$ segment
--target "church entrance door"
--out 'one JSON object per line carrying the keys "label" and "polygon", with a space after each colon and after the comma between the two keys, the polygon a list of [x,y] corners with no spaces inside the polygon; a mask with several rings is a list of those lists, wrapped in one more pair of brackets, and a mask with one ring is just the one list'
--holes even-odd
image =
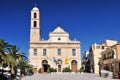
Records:
{"label": "church entrance door", "polygon": [[77,61],[76,60],[72,60],[71,62],[71,66],[72,72],[77,72]]}
{"label": "church entrance door", "polygon": [[48,65],[43,65],[43,72],[47,72],[48,68]]}
{"label": "church entrance door", "polygon": [[58,72],[61,72],[61,65],[58,65]]}
{"label": "church entrance door", "polygon": [[47,72],[48,68],[48,61],[47,60],[43,60],[42,63],[42,72]]}

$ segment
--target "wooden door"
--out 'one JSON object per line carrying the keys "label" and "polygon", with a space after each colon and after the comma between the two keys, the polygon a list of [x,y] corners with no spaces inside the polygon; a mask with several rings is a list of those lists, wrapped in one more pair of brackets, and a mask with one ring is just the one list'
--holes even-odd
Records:
{"label": "wooden door", "polygon": [[72,60],[71,63],[71,68],[72,72],[77,72],[77,61],[76,60]]}
{"label": "wooden door", "polygon": [[72,68],[72,72],[77,72],[77,62],[76,64],[72,64],[71,66]]}
{"label": "wooden door", "polygon": [[58,72],[61,72],[61,65],[58,65]]}

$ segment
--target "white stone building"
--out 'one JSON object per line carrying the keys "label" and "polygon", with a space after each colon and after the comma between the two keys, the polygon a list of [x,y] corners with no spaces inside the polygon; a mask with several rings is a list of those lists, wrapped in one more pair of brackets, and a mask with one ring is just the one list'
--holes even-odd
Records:
{"label": "white stone building", "polygon": [[94,43],[90,48],[89,52],[90,56],[90,64],[95,74],[99,74],[99,65],[98,64],[101,57],[101,53],[107,49],[108,48],[118,43],[117,41],[113,40],[104,40],[106,41],[101,44],[98,44]]}
{"label": "white stone building", "polygon": [[80,49],[81,49],[80,45],[80,41],[76,41],[76,40],[73,41],[69,39],[69,33],[68,33],[65,31],[59,26],[52,32],[50,32],[49,37],[49,39],[47,40],[42,40],[40,34],[41,36],[40,31],[41,31],[40,24],[40,12],[38,8],[36,7],[34,7],[31,11],[31,21],[30,36],[30,40],[29,55],[29,59],[30,65],[31,63],[34,67],[34,72],[37,73],[39,68],[42,68],[42,72],[47,72],[48,67],[46,66],[49,65],[51,66],[49,67],[56,68],[57,70],[57,72],[62,72],[63,68],[67,67],[71,67],[69,68],[74,72],[75,72],[80,69],[81,65],[80,54]]}

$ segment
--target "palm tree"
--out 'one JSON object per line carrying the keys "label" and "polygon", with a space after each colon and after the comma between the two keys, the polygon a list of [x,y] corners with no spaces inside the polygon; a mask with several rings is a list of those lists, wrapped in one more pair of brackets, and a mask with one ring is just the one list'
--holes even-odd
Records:
{"label": "palm tree", "polygon": [[28,59],[25,55],[24,53],[20,53],[19,56],[20,56],[18,62],[18,64],[22,74],[26,74],[25,73],[27,70],[29,66],[30,68],[30,65],[28,63]]}
{"label": "palm tree", "polygon": [[1,66],[3,66],[3,62],[7,64],[11,69],[11,72],[14,76],[15,74],[15,67],[17,67],[18,65],[22,68],[21,69],[25,70],[28,65],[29,67],[28,63],[28,59],[25,55],[24,53],[19,53],[19,48],[15,45],[9,45],[6,41],[5,43],[4,39],[0,39],[0,63],[2,63],[2,65],[0,65]]}
{"label": "palm tree", "polygon": [[27,72],[33,73],[33,66],[29,64],[28,63],[28,59],[22,58],[19,60],[19,64],[21,64],[19,66],[22,74],[25,74]]}
{"label": "palm tree", "polygon": [[0,58],[1,60],[4,56],[5,59],[6,55],[7,50],[8,52],[8,47],[9,47],[8,43],[3,40],[5,39],[0,39]]}
{"label": "palm tree", "polygon": [[0,67],[2,67],[2,80],[3,80],[3,59],[5,63],[6,60],[7,62],[7,57],[6,53],[8,49],[9,46],[7,42],[3,41],[5,40],[0,38],[0,65],[1,63]]}
{"label": "palm tree", "polygon": [[14,76],[15,74],[15,67],[17,66],[18,62],[17,61],[19,57],[18,50],[19,52],[19,47],[18,49],[15,45],[11,45],[11,47],[9,49],[9,55],[8,55],[10,63],[11,68],[11,72]]}
{"label": "palm tree", "polygon": [[11,72],[14,76],[16,70],[14,69],[18,67],[16,66],[21,66],[23,64],[19,64],[19,60],[24,58],[27,59],[27,57],[23,54],[25,53],[19,53],[19,47],[18,49],[15,45],[11,45],[11,48],[9,48],[9,53],[10,51],[9,55],[9,59],[11,67]]}
{"label": "palm tree", "polygon": [[19,60],[19,67],[21,71],[22,74],[25,74],[26,69],[27,65],[27,60],[23,57],[22,56]]}

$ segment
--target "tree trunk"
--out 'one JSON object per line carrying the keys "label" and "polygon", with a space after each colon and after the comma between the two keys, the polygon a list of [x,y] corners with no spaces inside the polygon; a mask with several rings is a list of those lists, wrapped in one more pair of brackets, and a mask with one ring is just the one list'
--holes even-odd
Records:
{"label": "tree trunk", "polygon": [[13,65],[11,68],[11,72],[14,76],[15,73]]}

